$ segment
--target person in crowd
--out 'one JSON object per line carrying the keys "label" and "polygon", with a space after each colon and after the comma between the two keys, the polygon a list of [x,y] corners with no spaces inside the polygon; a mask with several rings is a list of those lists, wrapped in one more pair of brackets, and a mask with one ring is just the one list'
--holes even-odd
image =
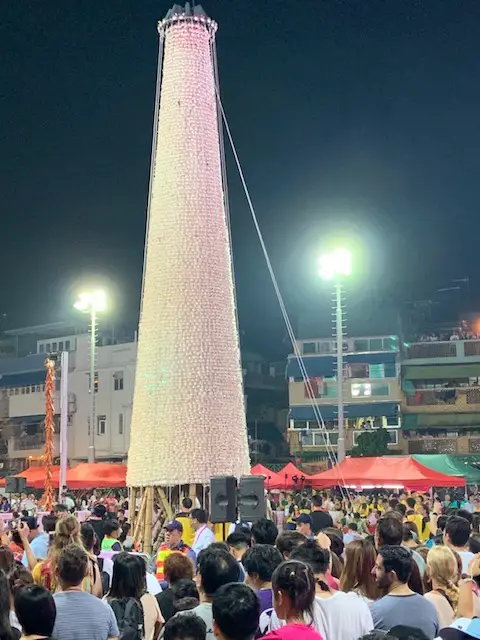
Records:
{"label": "person in crowd", "polygon": [[219,640],[253,640],[258,628],[260,612],[260,603],[256,594],[246,585],[238,583],[224,585],[219,588],[214,596],[212,605],[213,627],[215,637]]}
{"label": "person in crowd", "polygon": [[330,540],[330,549],[339,559],[342,558],[344,550],[343,534],[342,534],[341,530],[334,528],[327,528],[321,533],[326,535]]}
{"label": "person in crowd", "polygon": [[61,550],[56,560],[56,572],[61,589],[54,597],[57,613],[54,629],[52,635],[52,640],[106,640],[119,637],[119,632],[115,616],[112,609],[108,604],[84,590],[82,584],[89,571],[89,559],[87,553],[78,544],[69,544]]}
{"label": "person in crowd", "polygon": [[[87,553],[92,567],[92,573],[97,574],[97,567],[100,574],[101,589],[101,593],[96,595],[102,596],[108,592],[113,574],[113,561],[109,558],[97,557],[100,551],[95,532],[90,522],[82,522],[80,530],[81,538],[83,546]],[[95,576],[97,581],[99,576]]]}
{"label": "person in crowd", "polygon": [[179,616],[176,616],[167,622],[164,628],[163,640],[205,640],[206,636],[206,625],[204,620],[195,615],[183,615]]}
{"label": "person in crowd", "polygon": [[143,629],[142,637],[146,640],[153,640],[157,638],[164,621],[156,598],[147,592],[146,577],[146,563],[140,556],[122,552],[115,556],[112,583],[106,600],[110,605],[115,614],[119,630],[121,634],[125,633],[127,625],[134,630],[141,625]]}
{"label": "person in crowd", "polygon": [[22,638],[26,639],[45,640],[49,639],[53,631],[56,618],[56,607],[54,599],[52,595],[48,590],[41,586],[32,584],[18,589],[15,594],[14,602],[15,612],[22,629]]}
{"label": "person in crowd", "polygon": [[327,510],[323,506],[323,500],[321,495],[317,494],[312,497],[312,513],[311,511],[312,526],[311,527],[314,534],[316,535],[324,529],[329,527],[333,527],[333,521],[331,516]]}
{"label": "person in crowd", "polygon": [[186,544],[183,539],[183,526],[181,522],[175,519],[167,523],[165,527],[165,541],[160,547],[157,555],[156,566],[156,574],[157,580],[161,582],[165,580],[164,569],[165,560],[174,550],[184,554],[190,558],[195,566],[196,560],[196,555],[189,545]]}
{"label": "person in crowd", "polygon": [[0,569],[0,638],[3,640],[18,640],[20,637],[20,631],[16,628],[12,626],[10,613],[11,607],[9,583],[6,575],[4,571]]}
{"label": "person in crowd", "polygon": [[10,530],[10,539],[8,543],[8,547],[12,552],[14,556],[14,560],[17,562],[22,562],[24,551],[23,543],[18,529],[16,528]]}
{"label": "person in crowd", "polygon": [[243,566],[247,575],[245,582],[257,593],[260,603],[260,612],[273,608],[271,579],[274,571],[282,562],[283,558],[278,549],[269,545],[255,545],[244,554]]}
{"label": "person in crowd", "polygon": [[472,533],[469,538],[468,545],[468,550],[475,555],[479,553],[480,553],[480,533]]}
{"label": "person in crowd", "polygon": [[0,570],[5,572],[7,574],[10,572],[14,565],[15,560],[14,559],[14,555],[10,548],[6,546],[0,546]]}
{"label": "person in crowd", "polygon": [[227,537],[226,542],[229,547],[230,552],[235,559],[240,563],[242,563],[242,559],[245,553],[250,547],[250,538],[245,534],[241,532],[233,532]]}
{"label": "person in crowd", "polygon": [[[199,553],[197,573],[197,583],[200,595],[200,605],[191,611],[204,620],[207,628],[206,640],[214,640],[212,608],[213,598],[220,587],[231,582],[238,582],[240,573],[239,565],[228,551],[211,546]],[[189,615],[185,612],[177,615]]]}
{"label": "person in crowd", "polygon": [[[75,544],[82,548],[82,544],[80,536],[80,526],[76,517],[72,515],[68,515],[57,521],[54,536],[50,545],[46,560],[36,562],[36,558],[33,558],[27,542],[25,547],[30,566],[33,564],[32,575],[36,584],[40,584],[52,592],[56,591],[58,586],[57,577],[57,560],[62,550],[69,545]],[[101,583],[101,576],[94,571],[90,562],[87,573],[84,577],[83,586],[86,591],[95,592],[95,595],[100,595]]]}
{"label": "person in crowd", "polygon": [[192,509],[190,516],[191,525],[195,533],[192,549],[197,556],[202,550],[207,548],[208,546],[216,541],[214,534],[207,524],[208,520],[206,511],[203,509]]}
{"label": "person in crowd", "polygon": [[[43,532],[39,532],[37,520],[35,517],[31,516],[21,519],[29,528],[28,538],[32,551],[36,558],[43,560],[47,558],[50,539],[50,534],[55,531],[56,521],[56,517],[53,515],[47,514],[42,518]],[[26,553],[24,551],[22,558],[22,562],[25,567],[28,567],[29,565]]]}
{"label": "person in crowd", "polygon": [[345,593],[353,592],[370,604],[381,596],[381,592],[378,588],[372,573],[376,558],[375,548],[371,543],[364,539],[357,539],[347,545],[345,549],[345,563],[340,578],[340,589]]}
{"label": "person in crowd", "polygon": [[425,595],[435,606],[439,618],[440,628],[448,626],[457,618],[474,618],[474,595],[472,589],[472,584],[471,580],[463,581],[459,584],[459,574],[457,558],[452,550],[445,546],[437,546],[429,551],[427,558],[427,576],[430,589]]}
{"label": "person in crowd", "polygon": [[277,538],[275,545],[281,554],[284,560],[289,559],[290,555],[294,548],[305,542],[305,536],[297,531],[288,531],[288,530],[281,533]]}
{"label": "person in crowd", "polygon": [[195,536],[195,531],[192,525],[190,516],[193,504],[191,498],[187,497],[182,500],[182,504],[181,511],[176,515],[174,519],[180,521],[183,527],[183,540],[189,547],[193,547]]}
{"label": "person in crowd", "polygon": [[10,593],[10,622],[12,627],[18,629],[21,633],[22,629],[15,612],[14,601],[15,593],[20,589],[26,586],[29,586],[34,584],[31,574],[21,563],[16,562],[7,576]]}
{"label": "person in crowd", "polygon": [[468,542],[471,531],[470,523],[464,518],[457,516],[452,516],[447,519],[444,535],[444,541],[446,545],[456,551],[462,560],[462,573],[466,574],[468,571],[468,567],[470,562],[474,556],[468,549]]}
{"label": "person in crowd", "polygon": [[[275,618],[272,614],[266,626],[268,633],[264,636],[265,640],[319,640],[323,637],[315,630],[317,626],[311,625],[314,618],[315,592],[315,578],[310,568],[302,562],[293,560],[288,560],[279,565],[272,576],[272,584]],[[264,625],[261,620],[267,613],[266,611],[261,617],[260,630]]]}
{"label": "person in crowd", "polygon": [[195,582],[192,580],[179,580],[172,589],[173,595],[173,601],[172,610],[174,615],[180,611],[185,611],[192,610],[200,604],[200,597],[198,589]]}
{"label": "person in crowd", "polygon": [[57,503],[54,508],[53,514],[57,519],[61,518],[70,513],[69,509],[67,505],[62,503]]}
{"label": "person in crowd", "polygon": [[106,518],[107,512],[105,505],[101,504],[95,504],[93,508],[92,512],[90,516],[87,520],[91,525],[95,532],[100,546],[104,536],[104,523]]}
{"label": "person in crowd", "polygon": [[192,561],[185,555],[179,552],[174,552],[166,558],[164,566],[164,577],[169,586],[156,596],[163,617],[167,622],[173,615],[174,587],[179,582],[183,580],[192,580],[194,568]]}
{"label": "person in crowd", "polygon": [[330,552],[326,549],[322,549],[316,540],[308,541],[296,548],[291,554],[291,558],[304,563],[309,566],[315,576],[316,592],[316,607],[317,611],[314,617],[315,623],[321,618],[323,626],[315,626],[323,637],[339,640],[356,640],[365,633],[372,630],[374,626],[368,606],[364,600],[358,598],[356,594],[333,590],[328,583],[328,578],[330,562]]}
{"label": "person in crowd", "polygon": [[121,527],[118,521],[113,519],[111,520],[106,520],[104,523],[104,536],[101,545],[101,550],[108,552],[119,552],[123,551],[123,547],[119,540],[122,533]]}
{"label": "person in crowd", "polygon": [[[403,538],[403,526],[401,516],[393,512],[389,512],[380,518],[375,529],[375,546],[377,550],[384,546],[401,546]],[[412,571],[409,586],[415,591],[419,593],[423,593],[423,586],[422,582],[425,571],[425,562],[421,556],[415,549],[409,549],[412,556],[415,561],[415,565]]]}
{"label": "person in crowd", "polygon": [[385,590],[387,594],[382,598],[371,605],[370,609],[376,629],[388,632],[393,626],[402,624],[408,620],[410,625],[421,629],[430,640],[436,638],[439,628],[438,616],[435,607],[427,599],[411,590],[408,585],[414,562],[410,551],[400,546],[387,545],[380,547],[373,571],[379,588]]}
{"label": "person in crowd", "polygon": [[312,528],[312,519],[310,515],[305,513],[300,513],[295,521],[296,525],[296,530],[306,537],[312,539],[315,537]]}
{"label": "person in crowd", "polygon": [[278,535],[278,530],[275,524],[270,520],[263,518],[253,524],[251,530],[251,542],[252,546],[256,544],[265,544],[274,546]]}
{"label": "person in crowd", "polygon": [[419,546],[418,541],[418,535],[417,528],[414,522],[407,522],[403,524],[402,541],[402,546],[411,549],[415,549]]}
{"label": "person in crowd", "polygon": [[362,536],[358,532],[358,527],[356,522],[352,521],[347,524],[347,531],[344,533],[343,538],[344,545],[348,545],[350,543],[355,540],[362,539]]}

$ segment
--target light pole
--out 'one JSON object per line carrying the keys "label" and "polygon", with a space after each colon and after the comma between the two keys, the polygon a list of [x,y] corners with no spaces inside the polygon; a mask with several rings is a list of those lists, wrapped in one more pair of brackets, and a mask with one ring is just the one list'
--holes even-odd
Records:
{"label": "light pole", "polygon": [[106,297],[104,291],[94,291],[96,292],[81,293],[74,306],[78,310],[90,314],[90,379],[89,383],[90,405],[90,417],[89,419],[90,425],[88,459],[89,464],[95,462],[95,368],[96,346],[97,320],[97,313],[106,310]]}
{"label": "light pole", "polygon": [[335,322],[336,344],[337,386],[338,408],[338,421],[339,431],[337,449],[338,463],[344,460],[346,451],[345,440],[345,426],[343,396],[343,320],[342,297],[342,285],[344,277],[351,275],[352,267],[352,258],[351,254],[348,250],[340,248],[320,257],[320,274],[323,279],[328,280],[333,280],[335,289]]}

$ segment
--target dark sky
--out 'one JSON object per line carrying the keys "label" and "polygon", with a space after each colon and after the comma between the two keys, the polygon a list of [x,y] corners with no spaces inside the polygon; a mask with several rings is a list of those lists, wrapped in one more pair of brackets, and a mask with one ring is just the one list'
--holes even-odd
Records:
{"label": "dark sky", "polygon": [[[223,101],[258,215],[284,295],[294,318],[316,303],[328,310],[329,292],[316,278],[316,256],[330,235],[354,236],[359,250],[356,280],[349,287],[364,293],[363,305],[372,300],[410,300],[428,296],[454,278],[470,275],[472,302],[480,292],[478,268],[480,109],[480,1],[471,0],[205,0],[204,8],[219,24],[217,43]],[[62,318],[75,285],[94,274],[109,280],[116,291],[116,314],[134,317],[139,302],[157,51],[156,23],[172,5],[162,0],[3,0],[0,10],[0,190],[1,200],[0,311],[7,314],[10,327]],[[283,333],[280,315],[239,181],[230,162],[230,198],[241,324],[256,346]]]}

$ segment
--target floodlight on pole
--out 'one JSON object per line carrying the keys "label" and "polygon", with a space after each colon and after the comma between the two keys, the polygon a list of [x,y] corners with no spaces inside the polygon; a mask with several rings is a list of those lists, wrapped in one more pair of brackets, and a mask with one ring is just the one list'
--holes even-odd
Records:
{"label": "floodlight on pole", "polygon": [[82,312],[90,314],[90,372],[89,393],[90,397],[89,438],[88,461],[90,463],[95,462],[95,370],[96,348],[97,322],[97,313],[106,310],[106,293],[100,289],[92,292],[81,292],[73,307]]}
{"label": "floodlight on pole", "polygon": [[325,280],[334,281],[335,291],[335,323],[337,382],[338,414],[338,430],[337,457],[339,462],[343,461],[346,453],[345,432],[345,423],[343,397],[343,320],[342,297],[342,287],[343,279],[351,275],[352,271],[352,255],[347,249],[339,248],[320,257],[319,270],[320,276]]}

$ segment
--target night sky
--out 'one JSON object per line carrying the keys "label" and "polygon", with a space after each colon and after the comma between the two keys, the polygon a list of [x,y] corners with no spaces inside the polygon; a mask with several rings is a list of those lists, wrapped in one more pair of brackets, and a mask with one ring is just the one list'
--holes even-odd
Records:
{"label": "night sky", "polygon": [[[363,294],[351,310],[353,316],[372,306],[428,298],[455,278],[470,276],[470,305],[479,310],[480,279],[478,271],[480,108],[480,2],[473,0],[206,0],[203,7],[219,24],[217,46],[223,102],[274,267],[293,320],[316,305],[327,311],[331,293],[316,277],[316,256],[331,236],[353,238],[357,248],[357,276],[348,287]],[[0,308],[11,328],[63,318],[77,285],[92,278],[109,282],[116,295],[113,316],[123,320],[136,317],[141,280],[158,37],[155,24],[173,4],[162,0],[3,0],[0,12],[0,119],[1,199]],[[283,337],[282,320],[239,181],[229,155],[229,184],[235,263],[242,330],[251,348],[271,346]]]}

